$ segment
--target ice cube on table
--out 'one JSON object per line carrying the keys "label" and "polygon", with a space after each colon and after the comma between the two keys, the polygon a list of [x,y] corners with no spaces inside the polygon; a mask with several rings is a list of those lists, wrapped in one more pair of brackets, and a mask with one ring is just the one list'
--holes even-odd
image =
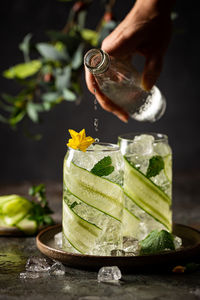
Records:
{"label": "ice cube on table", "polygon": [[26,271],[28,272],[24,272],[20,273],[20,279],[36,279],[40,277],[40,273],[36,272],[32,272]]}
{"label": "ice cube on table", "polygon": [[48,272],[50,270],[51,266],[52,265],[51,260],[44,258],[36,257],[34,256],[28,259],[25,267],[27,272]]}
{"label": "ice cube on table", "polygon": [[61,263],[57,261],[51,266],[50,270],[50,274],[58,276],[63,275],[64,275],[66,270],[65,271],[65,266]]}
{"label": "ice cube on table", "polygon": [[24,279],[26,278],[30,278],[34,279],[42,276],[46,274],[47,275],[54,275],[58,276],[60,275],[64,275],[66,271],[65,266],[60,262],[46,258],[36,257],[35,256],[28,259],[25,268],[26,268],[26,272],[22,273],[20,273],[20,278]]}
{"label": "ice cube on table", "polygon": [[86,296],[82,297],[79,297],[78,300],[102,300],[105,298],[103,297],[104,298],[97,296]]}
{"label": "ice cube on table", "polygon": [[117,282],[121,279],[122,275],[120,269],[116,266],[105,266],[100,269],[98,273],[98,282]]}

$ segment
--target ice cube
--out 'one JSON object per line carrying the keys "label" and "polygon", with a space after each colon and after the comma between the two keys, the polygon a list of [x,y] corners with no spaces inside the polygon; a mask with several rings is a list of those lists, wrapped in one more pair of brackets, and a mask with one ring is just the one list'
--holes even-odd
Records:
{"label": "ice cube", "polygon": [[54,234],[54,239],[56,246],[59,246],[57,247],[62,248],[62,232],[57,233],[55,236]]}
{"label": "ice cube", "polygon": [[40,274],[36,272],[31,272],[27,271],[29,272],[24,272],[20,273],[20,279],[35,279],[40,277]]}
{"label": "ice cube", "polygon": [[176,236],[174,236],[174,245],[176,250],[180,248],[181,248],[182,244],[182,239],[180,237]]}
{"label": "ice cube", "polygon": [[111,250],[111,256],[125,256],[125,251],[120,249],[115,249]]}
{"label": "ice cube", "polygon": [[57,261],[51,266],[50,270],[50,274],[60,276],[60,275],[64,275],[66,270],[65,271],[65,266],[61,263]]}
{"label": "ice cube", "polygon": [[143,135],[135,136],[135,137],[132,144],[129,145],[130,149],[129,148],[129,153],[141,155],[139,156],[148,156],[152,155],[153,151],[153,146],[154,138],[152,135],[146,134],[141,134]]}
{"label": "ice cube", "polygon": [[166,156],[170,154],[171,154],[171,150],[169,145],[167,143],[159,142],[155,142],[154,145],[154,152],[157,152],[155,153],[162,156]]}
{"label": "ice cube", "polygon": [[104,298],[97,296],[86,296],[82,297],[79,297],[78,300],[103,300]]}
{"label": "ice cube", "polygon": [[128,257],[133,256],[137,256],[135,252],[125,252],[125,256],[130,256]]}
{"label": "ice cube", "polygon": [[33,256],[34,257],[29,258],[27,262],[25,267],[26,269],[26,271],[33,272],[48,272],[50,270],[52,263],[52,261],[48,259],[44,258],[37,257]]}
{"label": "ice cube", "polygon": [[123,237],[123,249],[125,252],[129,252],[133,253],[129,256],[137,255],[139,254],[140,248],[139,241],[137,239],[130,237]]}
{"label": "ice cube", "polygon": [[98,273],[98,282],[118,282],[118,280],[120,280],[122,276],[120,269],[116,266],[105,266],[100,269]]}

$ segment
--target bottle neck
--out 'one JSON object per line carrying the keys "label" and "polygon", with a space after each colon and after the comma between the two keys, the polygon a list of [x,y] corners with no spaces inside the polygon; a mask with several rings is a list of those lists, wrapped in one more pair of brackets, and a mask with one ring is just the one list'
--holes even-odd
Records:
{"label": "bottle neck", "polygon": [[95,75],[101,74],[107,71],[108,68],[110,63],[110,59],[108,54],[102,50],[100,49],[91,49],[85,54],[84,59],[84,64],[91,73]]}

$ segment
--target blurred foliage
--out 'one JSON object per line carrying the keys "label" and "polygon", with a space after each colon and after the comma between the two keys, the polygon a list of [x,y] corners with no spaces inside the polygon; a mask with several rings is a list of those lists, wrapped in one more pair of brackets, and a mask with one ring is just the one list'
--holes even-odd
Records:
{"label": "blurred foliage", "polygon": [[[94,0],[84,0],[80,1],[66,0],[58,0],[64,2],[71,2],[71,7],[69,12],[67,21],[63,29],[59,31],[47,31],[48,41],[33,44],[32,39],[32,34],[27,34],[19,45],[19,49],[23,52],[24,62],[11,67],[3,72],[3,76],[8,79],[17,81],[20,86],[20,92],[16,95],[2,94],[0,101],[1,114],[0,115],[0,121],[6,123],[14,129],[23,119],[28,118],[36,124],[41,120],[41,113],[49,111],[56,105],[64,101],[75,101],[82,96],[82,90],[80,80],[81,72],[83,68],[83,56],[86,50],[93,47],[100,47],[102,40],[116,27],[117,23],[113,18],[112,9],[116,0],[102,0],[102,4],[104,8],[104,12],[95,30],[90,29],[85,27],[86,19],[90,17],[90,12],[89,8]],[[37,57],[32,60],[32,56]]]}

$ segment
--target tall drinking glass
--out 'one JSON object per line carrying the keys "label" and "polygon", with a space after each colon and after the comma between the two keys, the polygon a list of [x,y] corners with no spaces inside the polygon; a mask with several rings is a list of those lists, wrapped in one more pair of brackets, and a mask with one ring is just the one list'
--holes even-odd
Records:
{"label": "tall drinking glass", "polygon": [[132,133],[128,134],[122,135],[118,139],[124,163],[124,181],[123,185],[125,196],[125,207],[140,220],[140,226],[136,236],[132,235],[140,240],[146,236],[151,231],[155,229],[159,230],[164,229],[171,232],[172,228],[172,213],[171,209],[172,197],[172,151],[168,143],[168,138],[166,135],[158,133]]}
{"label": "tall drinking glass", "polygon": [[63,248],[67,251],[78,253],[98,255],[110,255],[112,250],[122,248],[122,220],[124,196],[122,187],[123,173],[122,167],[123,161],[121,153],[118,145],[103,143],[97,143],[92,145],[84,152],[69,148],[64,159],[64,175],[63,198]]}

